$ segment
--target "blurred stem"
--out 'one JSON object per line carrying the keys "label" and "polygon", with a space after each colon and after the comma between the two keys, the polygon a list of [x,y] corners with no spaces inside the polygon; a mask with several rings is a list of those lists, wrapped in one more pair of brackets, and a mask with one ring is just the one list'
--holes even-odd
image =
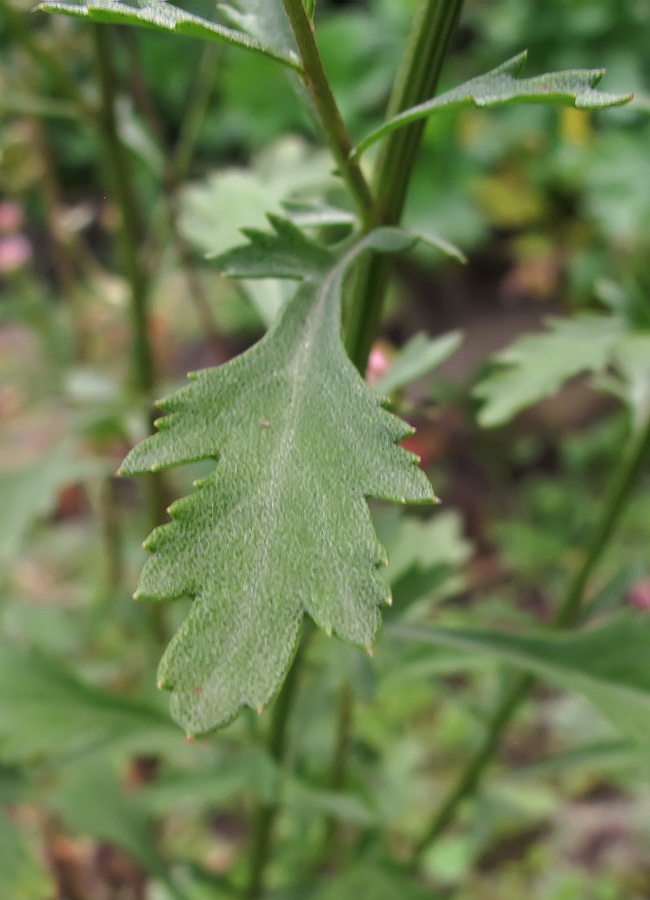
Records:
{"label": "blurred stem", "polygon": [[[347,777],[347,766],[354,707],[354,693],[350,684],[346,682],[339,688],[337,715],[337,730],[328,783],[329,789],[333,791],[339,791],[344,788]],[[331,816],[326,819],[325,824],[322,856],[324,861],[336,855],[336,847],[337,819]]]}
{"label": "blurred stem", "polygon": [[215,70],[221,54],[221,46],[215,43],[205,42],[194,82],[190,91],[186,112],[180,124],[178,137],[173,152],[171,166],[176,182],[180,184],[188,176],[204,117],[208,107],[214,86],[215,76]]}
{"label": "blurred stem", "polygon": [[[133,182],[129,155],[119,137],[115,111],[115,94],[116,74],[112,65],[111,26],[91,24],[101,99],[98,124],[104,151],[107,172],[112,184],[121,219],[118,236],[123,268],[130,287],[130,307],[133,331],[132,359],[134,379],[140,397],[147,410],[148,431],[153,432],[156,413],[153,407],[153,394],[155,379],[153,355],[149,332],[148,296],[149,292],[148,275],[138,253],[138,249],[142,234],[138,200]],[[146,481],[149,520],[152,528],[166,519],[166,488],[161,472],[150,474]],[[162,604],[151,604],[150,611],[152,626],[161,643],[166,639]]]}
{"label": "blurred stem", "polygon": [[[590,540],[585,549],[582,563],[571,578],[565,594],[554,615],[552,626],[559,629],[575,626],[581,618],[586,589],[591,576],[614,532],[626,507],[635,484],[650,455],[650,414],[643,428],[633,433],[614,473],[606,499]],[[414,862],[418,860],[426,849],[434,842],[452,821],[463,802],[474,794],[485,770],[496,754],[503,735],[513,716],[531,692],[535,679],[531,674],[519,674],[510,680],[491,718],[482,745],[469,762],[434,817],[424,836],[416,847]]]}
{"label": "blurred stem", "polygon": [[[462,0],[421,0],[416,13],[401,67],[397,75],[387,110],[387,118],[428,99],[435,94],[444,61],[461,12]],[[370,351],[379,327],[392,266],[387,256],[375,254],[367,256],[360,262],[350,301],[345,332],[347,352],[359,371],[364,376]],[[385,141],[378,161],[373,186],[376,203],[376,225],[393,226],[400,223],[414,166],[426,121],[420,120],[390,134]]]}
{"label": "blurred stem", "polygon": [[[158,116],[153,98],[141,64],[138,39],[133,29],[124,33],[126,47],[129,55],[132,90],[136,105],[149,126],[165,160],[163,175],[163,187],[162,194],[169,234],[186,281],[188,292],[202,329],[217,356],[221,348],[221,338],[212,313],[210,302],[205,291],[190,247],[179,229],[177,203],[183,172],[177,165],[177,157],[167,145],[163,124]],[[192,127],[200,127],[205,104],[209,98],[209,92],[207,98],[199,97],[201,105],[197,107],[195,96],[190,103],[187,115],[198,116],[198,120]],[[180,163],[189,166],[193,149],[189,135],[183,151],[184,156]],[[209,73],[212,80],[214,74],[214,63],[218,57],[212,52],[208,58],[213,63]],[[207,48],[214,52],[214,45],[208,43]]]}
{"label": "blurred stem", "polygon": [[59,289],[68,306],[73,336],[75,358],[82,362],[88,358],[88,336],[85,320],[83,302],[75,274],[75,248],[62,232],[60,218],[63,207],[59,182],[54,160],[55,158],[49,147],[46,132],[42,121],[35,116],[31,121],[35,145],[43,167],[42,192],[52,249],[53,262]]}
{"label": "blurred stem", "polygon": [[[247,900],[257,900],[263,895],[265,874],[270,855],[273,828],[279,809],[279,802],[259,802],[253,814],[252,835],[249,860],[249,881],[243,895]],[[268,752],[276,762],[281,765],[283,761],[286,747],[287,727],[295,697],[299,672],[310,630],[302,639],[283,685],[272,708],[272,716],[267,745]]]}
{"label": "blurred stem", "polygon": [[302,0],[283,0],[284,8],[295,38],[303,66],[302,79],[311,96],[330,150],[336,161],[339,173],[347,184],[357,208],[364,230],[371,228],[374,222],[374,203],[370,189],[358,163],[349,159],[354,147],[330,87],[316,43],[313,24],[306,11]]}
{"label": "blurred stem", "polygon": [[117,492],[116,478],[112,476],[106,478],[101,485],[99,501],[100,509],[100,516],[104,554],[106,597],[112,600],[123,584],[124,566],[121,537],[121,525]]}

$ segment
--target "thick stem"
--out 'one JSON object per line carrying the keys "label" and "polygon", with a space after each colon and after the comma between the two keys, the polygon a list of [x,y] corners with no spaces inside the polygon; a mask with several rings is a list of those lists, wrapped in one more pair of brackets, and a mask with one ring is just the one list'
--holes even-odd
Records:
{"label": "thick stem", "polygon": [[[571,580],[553,619],[554,628],[565,628],[577,624],[581,618],[585,593],[590,578],[621,517],[639,475],[650,456],[650,416],[642,429],[635,433],[614,474],[607,499],[590,541],[585,549],[583,561]],[[473,795],[486,768],[497,752],[501,739],[513,716],[531,692],[535,679],[529,674],[519,674],[510,681],[493,715],[480,748],[471,759],[437,812],[415,851],[415,862],[453,819],[462,803]]]}
{"label": "thick stem", "polygon": [[283,0],[283,5],[294,35],[303,66],[302,79],[310,94],[328,144],[337,164],[340,175],[345,181],[355,202],[364,229],[369,229],[374,223],[374,204],[370,189],[357,161],[350,160],[350,156],[354,148],[330,87],[316,43],[313,24],[306,12],[302,0]]}
{"label": "thick stem", "polygon": [[[462,0],[421,0],[415,19],[402,66],[397,76],[387,111],[388,118],[430,98],[435,93],[444,61],[461,12]],[[349,307],[346,328],[346,344],[349,355],[361,373],[365,373],[368,357],[379,326],[392,266],[386,255],[374,255],[365,258],[360,264]],[[421,120],[389,135],[380,154],[373,186],[376,199],[376,224],[388,226],[398,225],[401,220],[413,167],[416,159],[426,121]]]}
{"label": "thick stem", "polygon": [[[265,874],[270,855],[273,828],[280,805],[276,802],[267,803],[262,801],[256,808],[253,816],[252,835],[249,859],[249,881],[244,893],[245,900],[257,900],[263,895]],[[269,753],[277,763],[281,764],[285,754],[287,727],[296,692],[299,672],[305,647],[306,636],[302,641],[273,707],[271,724],[267,744]]]}

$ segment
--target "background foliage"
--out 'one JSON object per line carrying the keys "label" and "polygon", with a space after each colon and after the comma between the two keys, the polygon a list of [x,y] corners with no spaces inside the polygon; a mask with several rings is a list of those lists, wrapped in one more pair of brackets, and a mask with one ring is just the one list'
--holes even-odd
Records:
{"label": "background foliage", "polygon": [[[578,564],[628,435],[648,420],[650,347],[648,146],[650,122],[649,10],[636,0],[474,0],[468,3],[440,87],[448,90],[529,48],[526,76],[557,69],[607,66],[606,91],[635,91],[633,104],[600,112],[542,107],[460,108],[429,123],[409,195],[405,224],[457,245],[468,258],[466,267],[424,243],[404,262],[368,375],[418,431],[406,444],[420,455],[444,504],[428,515],[372,505],[395,601],[372,658],[320,634],[311,637],[280,764],[266,744],[271,712],[245,714],[214,736],[186,745],[154,683],[159,650],[187,612],[187,601],[153,606],[130,598],[145,555],[140,543],[169,501],[211,470],[201,461],[147,484],[113,476],[128,449],[144,436],[142,379],[132,365],[129,261],[119,243],[120,217],[95,111],[102,95],[91,26],[7,0],[0,12],[0,435],[0,798],[0,866],[10,898],[227,897],[245,885],[252,809],[281,808],[267,894],[278,898],[417,897],[639,900],[650,893],[645,747],[650,733],[650,668],[647,661],[649,487],[646,467],[589,585],[588,629],[561,639],[543,630]],[[326,203],[319,225],[344,234],[350,211],[314,128],[284,72],[264,56],[139,29],[111,33],[117,129],[136,185],[138,261],[146,275],[159,395],[180,387],[187,371],[228,361],[265,332],[287,294],[281,282],[227,281],[211,259],[241,243],[240,227],[267,228],[267,212],[312,224],[316,203]],[[332,5],[318,0],[318,41],[335,94],[355,140],[379,125],[415,3],[397,0]],[[504,678],[503,661],[542,677],[502,746],[495,766],[453,826],[421,854],[417,874],[406,866],[436,804],[477,745]],[[210,15],[210,3],[187,3],[188,11]]]}

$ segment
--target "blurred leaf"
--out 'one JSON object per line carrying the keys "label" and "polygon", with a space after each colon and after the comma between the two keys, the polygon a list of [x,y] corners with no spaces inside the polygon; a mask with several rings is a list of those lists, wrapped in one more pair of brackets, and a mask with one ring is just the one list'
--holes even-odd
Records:
{"label": "blurred leaf", "polygon": [[85,684],[60,662],[35,648],[22,648],[5,641],[0,644],[0,754],[4,760],[27,759],[31,757],[51,757],[64,751],[76,755],[137,735],[147,734],[152,744],[175,728],[162,711],[148,705],[117,696]]}
{"label": "blurred leaf", "polygon": [[301,814],[308,814],[312,817],[318,817],[322,816],[333,817],[342,821],[364,826],[376,822],[376,816],[365,800],[359,796],[349,791],[335,791],[316,788],[303,780],[293,778],[288,780],[284,786],[283,803],[289,808]]}
{"label": "blurred leaf", "polygon": [[133,449],[120,468],[123,474],[139,474],[202,459],[219,461],[212,473],[197,484],[197,492],[171,505],[172,522],[155,530],[145,544],[152,553],[138,581],[137,595],[161,601],[187,595],[195,598],[190,612],[165,652],[159,668],[160,685],[172,691],[172,714],[191,734],[208,731],[231,720],[245,704],[255,709],[265,706],[275,694],[293,657],[303,616],[308,613],[319,626],[353,644],[370,647],[380,624],[379,606],[388,599],[389,589],[379,570],[385,554],[375,535],[365,500],[369,496],[424,503],[434,501],[433,490],[412,454],[396,445],[411,429],[382,408],[375,392],[363,381],[345,353],[340,332],[342,283],[349,265],[364,249],[399,250],[412,245],[413,239],[397,229],[379,229],[366,236],[324,274],[303,281],[278,322],[255,347],[221,367],[194,373],[191,383],[159,404],[170,415],[160,420],[158,432]]}
{"label": "blurred leaf", "polygon": [[194,805],[200,808],[227,803],[242,794],[252,794],[257,798],[267,801],[275,800],[280,776],[278,766],[265,750],[256,746],[219,752],[216,759],[211,759],[208,767],[196,771],[170,775],[159,779],[153,784],[143,787],[141,791],[143,805],[157,814],[165,814],[187,805]]}
{"label": "blurred leaf", "polygon": [[642,744],[650,744],[650,668],[648,652],[650,645],[650,616],[624,614],[584,632],[572,634],[515,634],[474,629],[431,628],[422,626],[400,625],[391,626],[391,635],[403,639],[465,648],[470,653],[484,652],[544,677],[568,690],[583,694],[607,718],[625,734]]}
{"label": "blurred leaf", "polygon": [[91,836],[119,847],[151,873],[160,877],[168,883],[167,866],[157,849],[154,840],[154,829],[148,813],[143,807],[139,790],[134,790],[127,794],[126,788],[117,775],[112,765],[105,759],[85,760],[73,767],[68,767],[59,779],[50,802],[69,827],[80,834]]}
{"label": "blurred leaf", "polygon": [[527,55],[524,51],[491,71],[424,103],[408,109],[385,122],[361,141],[354,152],[357,157],[373,143],[399,128],[443,110],[450,110],[468,106],[487,107],[527,103],[567,105],[590,109],[599,109],[629,102],[632,94],[612,94],[599,91],[594,88],[602,78],[604,70],[578,70],[550,73],[525,79],[517,78],[526,60]]}
{"label": "blurred leaf", "polygon": [[61,2],[57,0],[47,0],[36,8],[50,12],[56,12],[79,18],[83,18],[102,23],[141,25],[165,32],[173,32],[211,40],[216,40],[239,46],[245,49],[260,53],[299,71],[300,65],[297,56],[293,53],[281,51],[267,43],[253,38],[242,32],[224,26],[187,12],[163,0],[146,0],[137,8],[122,0],[91,0],[87,3]]}
{"label": "blurred leaf", "polygon": [[54,510],[60,490],[67,485],[79,481],[88,475],[97,472],[99,467],[97,463],[75,460],[71,444],[64,442],[36,461],[18,470],[0,473],[0,566],[7,564],[16,556],[31,528],[38,520]]}
{"label": "blurred leaf", "polygon": [[542,333],[525,335],[493,358],[497,365],[474,389],[474,394],[485,402],[477,417],[483,428],[503,424],[521,410],[556,392],[566,380],[584,372],[595,372],[604,368],[610,359],[621,330],[620,321],[612,317],[583,316],[575,319],[554,319],[549,321],[550,330]]}
{"label": "blurred leaf", "polygon": [[339,876],[329,881],[316,894],[314,900],[358,900],[364,896],[373,900],[434,900],[441,896],[422,886],[409,874],[374,860],[358,863]]}
{"label": "blurred leaf", "polygon": [[2,875],[2,888],[4,895],[12,900],[40,900],[54,896],[56,892],[56,887],[51,876],[43,864],[35,857],[19,828],[0,807],[0,871]]}
{"label": "blurred leaf", "polygon": [[407,385],[426,374],[446,360],[458,347],[462,341],[462,333],[458,330],[432,339],[422,332],[415,335],[406,343],[394,360],[388,372],[384,375],[374,384],[374,388],[382,395],[387,396]]}

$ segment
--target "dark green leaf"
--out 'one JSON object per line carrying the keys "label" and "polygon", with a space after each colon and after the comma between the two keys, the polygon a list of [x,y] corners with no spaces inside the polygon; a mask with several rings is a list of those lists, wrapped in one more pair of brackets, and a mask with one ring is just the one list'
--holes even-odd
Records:
{"label": "dark green leaf", "polygon": [[300,63],[295,53],[278,49],[243,32],[229,28],[185,11],[163,0],[147,0],[138,6],[133,6],[124,0],[91,0],[85,3],[63,2],[56,0],[47,0],[37,7],[45,11],[61,13],[75,17],[103,23],[142,25],[161,31],[176,33],[233,44],[272,58],[296,70],[300,70]]}
{"label": "dark green leaf", "polygon": [[375,142],[390,133],[412,122],[430,116],[439,111],[456,109],[468,106],[487,107],[527,103],[563,105],[587,109],[599,109],[623,104],[631,100],[632,94],[613,94],[595,90],[605,70],[571,70],[546,74],[524,79],[517,78],[528,55],[524,51],[488,73],[477,77],[431,100],[411,108],[388,120],[364,138],[358,145],[355,151],[356,158]]}
{"label": "dark green leaf", "polygon": [[429,628],[420,626],[396,625],[391,627],[391,635],[405,639],[464,648],[472,654],[483,652],[533,672],[565,688],[582,694],[625,734],[646,745],[650,743],[650,667],[648,663],[648,649],[650,645],[650,616],[625,614],[589,630],[574,634],[518,634],[472,629]]}
{"label": "dark green leaf", "polygon": [[297,227],[288,220],[269,213],[268,218],[276,233],[270,233],[251,228],[242,228],[241,232],[249,239],[249,243],[232,249],[217,257],[215,261],[225,274],[237,278],[283,278],[300,280],[310,277],[316,277],[333,265],[333,255],[321,245],[311,240]]}
{"label": "dark green leaf", "polygon": [[135,474],[202,459],[220,459],[212,474],[197,484],[197,492],[171,506],[172,523],[155,530],[145,545],[153,552],[139,579],[137,596],[161,600],[189,594],[194,600],[192,610],[168,647],[159,669],[160,684],[172,691],[172,714],[191,733],[203,732],[229,721],[244,704],[259,709],[270,701],[293,658],[303,615],[308,613],[320,627],[364,648],[372,646],[380,622],[379,608],[391,595],[379,569],[386,555],[374,532],[365,498],[372,496],[404,502],[433,502],[434,495],[414,456],[397,445],[412,429],[382,408],[376,394],[362,379],[346,355],[340,336],[341,285],[348,265],[364,248],[407,247],[411,239],[385,228],[361,241],[324,275],[304,280],[278,322],[256,346],[222,367],[195,373],[190,384],[160,403],[169,416],[159,421],[159,432],[132,450],[122,466],[123,474]]}

